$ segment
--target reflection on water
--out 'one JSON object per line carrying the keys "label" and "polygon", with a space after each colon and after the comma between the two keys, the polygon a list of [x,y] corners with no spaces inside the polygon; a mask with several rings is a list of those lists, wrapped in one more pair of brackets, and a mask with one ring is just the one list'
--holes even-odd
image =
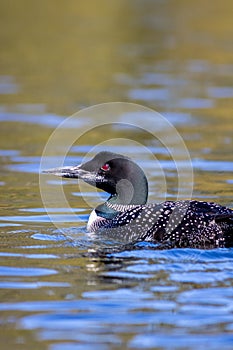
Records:
{"label": "reflection on water", "polygon": [[14,81],[13,77],[7,76],[0,76],[0,94],[17,94],[19,90],[18,86],[17,85]]}
{"label": "reflection on water", "polygon": [[[64,191],[73,210],[69,210],[57,202],[46,211],[43,206],[38,185],[38,175],[41,153],[52,132],[65,118],[83,107],[97,103],[121,100],[143,104],[160,112],[179,130],[190,152],[194,170],[194,198],[215,201],[232,207],[233,180],[232,137],[233,128],[232,115],[232,14],[230,0],[218,2],[202,1],[102,1],[101,6],[96,2],[35,2],[23,1],[2,1],[0,5],[0,34],[1,50],[0,87],[0,154],[1,160],[0,205],[0,279],[1,343],[10,350],[18,348],[59,350],[120,349],[232,349],[233,261],[232,249],[203,250],[193,249],[160,250],[159,246],[143,242],[133,245],[87,234],[85,227],[90,210],[83,198],[94,207],[105,198],[89,187],[81,189],[75,181],[64,181]],[[156,158],[157,162],[135,144],[130,147],[123,143],[111,146],[113,151],[132,155],[145,170],[149,179],[150,202],[177,198],[176,167],[166,148],[155,140],[138,133],[138,138]],[[79,164],[83,158],[107,134],[109,138],[130,137],[132,130],[118,125],[109,130],[96,130],[73,145],[66,159],[67,164]],[[91,118],[79,118],[79,124],[66,124],[66,128],[78,130],[94,122]],[[146,124],[146,116],[123,114],[121,122],[126,123],[138,118]],[[63,146],[61,140],[61,146],[49,160],[53,164],[59,161]],[[163,178],[161,168],[166,176],[167,193],[162,193]],[[60,182],[51,178],[48,185],[56,189]],[[55,227],[50,220],[50,215],[63,231]],[[181,191],[185,192],[188,184],[183,181]],[[161,125],[157,125],[158,132],[162,132]]]}

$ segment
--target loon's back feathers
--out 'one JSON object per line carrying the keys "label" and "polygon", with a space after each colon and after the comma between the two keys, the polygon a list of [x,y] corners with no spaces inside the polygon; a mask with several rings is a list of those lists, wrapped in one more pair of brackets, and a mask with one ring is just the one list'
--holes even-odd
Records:
{"label": "loon's back feathers", "polygon": [[89,229],[93,231],[99,231],[108,229],[113,235],[118,236],[121,228],[121,234],[127,241],[140,240],[152,241],[156,243],[169,243],[176,247],[196,247],[200,248],[221,247],[233,246],[233,211],[227,208],[214,203],[202,202],[194,201],[181,201],[173,202],[169,201],[159,204],[141,205],[120,213],[112,219],[93,222]]}
{"label": "loon's back feathers", "polygon": [[94,231],[103,232],[109,236],[113,236],[123,240],[132,241],[144,240],[151,241],[158,243],[167,243],[175,247],[193,247],[202,248],[225,247],[233,246],[233,210],[212,202],[190,201],[178,201],[176,202],[168,201],[158,204],[146,204],[148,193],[148,186],[146,176],[140,167],[127,157],[117,154],[109,152],[100,152],[94,158],[87,162],[75,167],[69,167],[49,170],[46,172],[65,177],[78,178],[109,193],[110,197],[105,203],[98,206],[91,214],[88,223],[88,230]]}

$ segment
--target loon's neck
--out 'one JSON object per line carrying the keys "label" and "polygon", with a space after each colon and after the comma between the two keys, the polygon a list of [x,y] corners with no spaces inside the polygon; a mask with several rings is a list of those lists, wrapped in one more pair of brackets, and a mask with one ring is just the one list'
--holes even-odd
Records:
{"label": "loon's neck", "polygon": [[122,185],[122,182],[118,189],[118,193],[110,196],[106,202],[96,207],[95,211],[97,215],[106,219],[113,219],[117,215],[122,212],[126,211],[140,205],[146,204],[148,195],[148,186],[147,179],[143,173],[144,177],[138,179],[137,183],[134,184],[130,183],[130,186],[124,186],[128,184],[126,183]]}
{"label": "loon's neck", "polygon": [[[148,195],[148,184],[147,179],[142,169],[136,164],[129,160],[121,159],[119,166],[119,172],[115,175],[114,184],[111,188],[112,190],[111,195],[106,202],[98,206],[95,210],[97,215],[102,217],[106,219],[112,219],[121,212],[123,212],[136,206],[146,204]],[[124,164],[124,174],[121,168]]]}
{"label": "loon's neck", "polygon": [[106,219],[112,219],[119,214],[119,213],[124,212],[137,206],[141,204],[124,204],[120,203],[117,197],[118,196],[111,196],[106,202],[96,207],[95,211],[98,217],[99,216],[100,216]]}

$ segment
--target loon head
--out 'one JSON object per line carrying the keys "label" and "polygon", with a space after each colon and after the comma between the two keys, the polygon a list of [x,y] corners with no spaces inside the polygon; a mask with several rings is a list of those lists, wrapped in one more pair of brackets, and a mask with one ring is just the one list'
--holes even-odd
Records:
{"label": "loon head", "polygon": [[81,179],[87,183],[100,189],[101,189],[110,194],[109,200],[120,205],[139,205],[147,203],[148,189],[148,185],[146,177],[142,169],[134,162],[129,158],[123,155],[105,151],[97,154],[91,160],[76,166],[57,168],[44,171],[44,172],[67,178],[74,178]]}

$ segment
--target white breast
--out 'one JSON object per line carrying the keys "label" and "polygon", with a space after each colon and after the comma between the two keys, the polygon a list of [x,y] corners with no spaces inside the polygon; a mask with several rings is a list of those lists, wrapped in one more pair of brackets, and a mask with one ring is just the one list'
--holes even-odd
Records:
{"label": "white breast", "polygon": [[95,210],[93,210],[90,215],[89,218],[87,225],[87,230],[90,231],[94,231],[94,230],[96,226],[99,227],[96,224],[100,221],[105,221],[106,219],[97,215]]}

